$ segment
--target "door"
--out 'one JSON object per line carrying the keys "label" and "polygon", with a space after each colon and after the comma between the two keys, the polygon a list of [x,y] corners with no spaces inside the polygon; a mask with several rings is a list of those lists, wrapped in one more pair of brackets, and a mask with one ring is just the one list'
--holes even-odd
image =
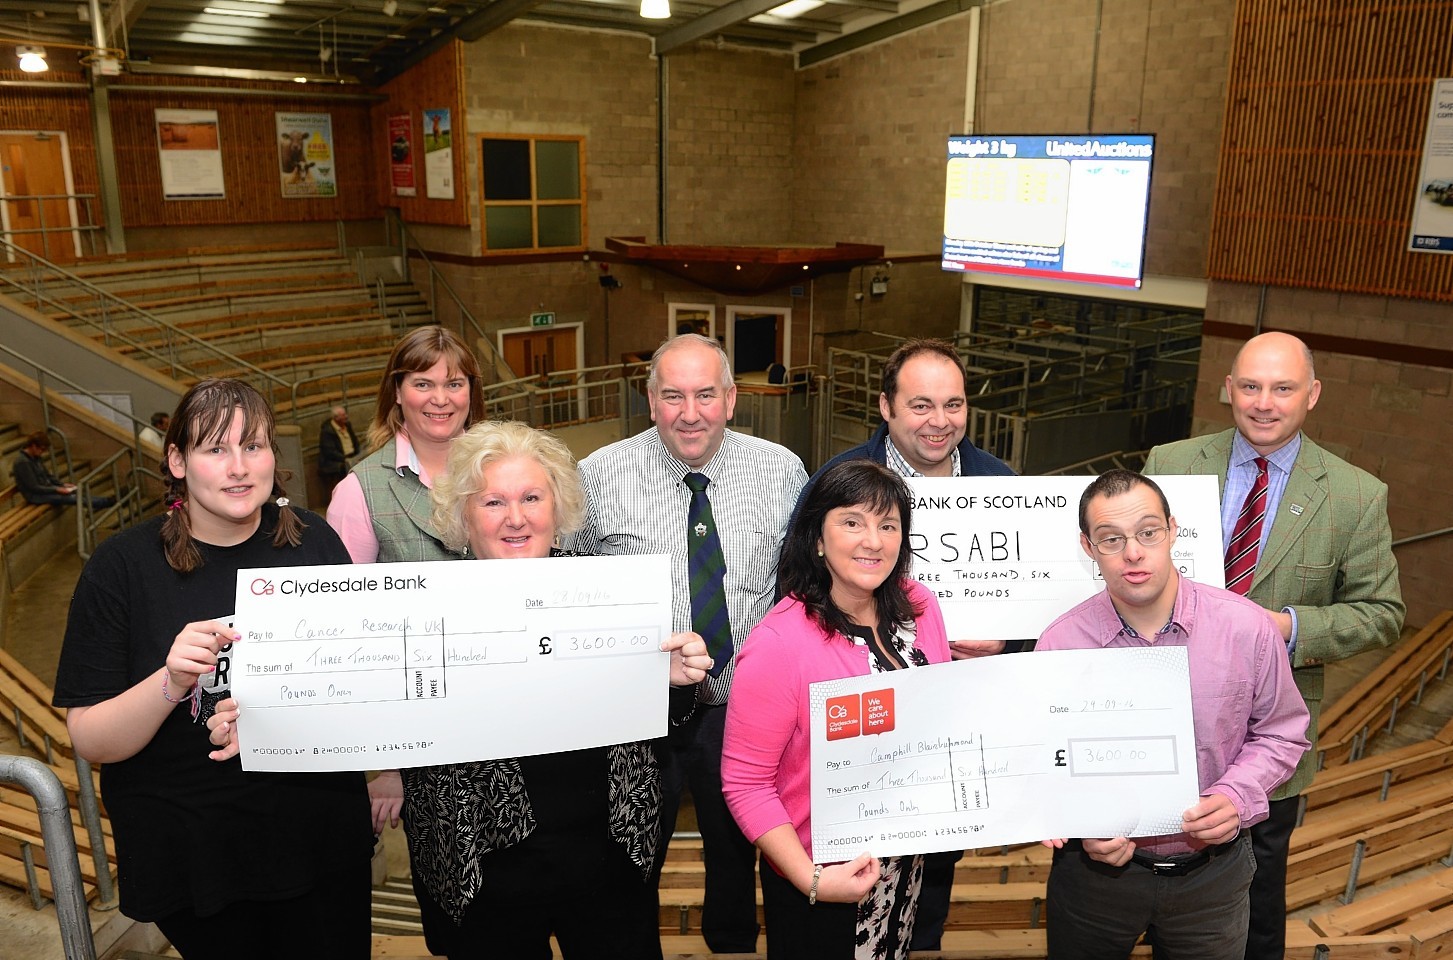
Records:
{"label": "door", "polygon": [[576,339],[578,324],[567,327],[538,328],[525,331],[503,333],[502,353],[507,363],[518,377],[538,376],[539,403],[536,408],[537,426],[554,426],[577,420],[578,389],[574,384],[574,378],[561,378],[558,383],[552,381],[551,374],[572,372],[577,369]]}
{"label": "door", "polygon": [[0,133],[0,170],[3,174],[3,214],[0,225],[9,241],[56,263],[71,263],[78,259],[76,234],[68,229],[75,226],[72,202],[66,199],[35,200],[26,198],[37,196],[63,196],[69,193],[64,140],[59,135],[39,133]]}
{"label": "door", "polygon": [[518,377],[538,376],[545,377],[556,371],[571,371],[577,368],[575,345],[575,328],[555,328],[551,327],[516,333],[505,333],[503,337],[503,352],[505,360]]}
{"label": "door", "polygon": [[774,367],[784,367],[787,362],[785,344],[787,329],[790,322],[787,311],[730,307],[728,311],[731,328],[730,345],[734,372],[739,379],[766,381]]}

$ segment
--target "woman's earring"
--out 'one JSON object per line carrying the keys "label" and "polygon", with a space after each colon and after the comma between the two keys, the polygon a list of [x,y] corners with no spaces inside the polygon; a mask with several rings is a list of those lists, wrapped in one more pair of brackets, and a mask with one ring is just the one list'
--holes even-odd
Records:
{"label": "woman's earring", "polygon": [[824,557],[825,555],[823,551],[819,549],[817,552],[817,556],[820,558]]}

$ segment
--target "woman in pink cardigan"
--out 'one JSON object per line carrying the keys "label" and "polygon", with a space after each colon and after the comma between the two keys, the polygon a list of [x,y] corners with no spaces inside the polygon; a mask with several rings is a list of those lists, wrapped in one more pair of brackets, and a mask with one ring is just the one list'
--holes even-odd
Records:
{"label": "woman in pink cardigan", "polygon": [[871,461],[855,459],[831,468],[815,484],[783,546],[778,581],[783,597],[752,632],[740,653],[727,710],[722,776],[725,799],[741,829],[762,851],[761,877],[769,958],[843,960],[847,958],[907,958],[922,871],[921,856],[877,860],[867,851],[848,863],[818,864],[811,853],[809,685],[814,682],[949,661],[942,614],[932,593],[906,578],[911,494],[902,477]]}

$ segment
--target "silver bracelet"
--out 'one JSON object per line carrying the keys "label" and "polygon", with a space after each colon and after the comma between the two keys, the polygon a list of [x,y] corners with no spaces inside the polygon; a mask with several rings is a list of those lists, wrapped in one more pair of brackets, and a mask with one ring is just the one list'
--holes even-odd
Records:
{"label": "silver bracelet", "polygon": [[817,901],[819,882],[823,869],[823,865],[815,865],[813,873],[811,885],[808,898],[809,902],[809,906],[814,906]]}

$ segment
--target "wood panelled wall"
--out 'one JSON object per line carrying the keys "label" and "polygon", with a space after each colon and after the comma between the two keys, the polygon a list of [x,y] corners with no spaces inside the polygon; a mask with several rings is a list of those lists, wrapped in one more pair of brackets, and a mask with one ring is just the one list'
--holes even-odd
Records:
{"label": "wood panelled wall", "polygon": [[[125,85],[222,87],[236,84],[199,79],[144,76],[113,84],[110,103],[123,216],[126,226],[196,225],[368,219],[383,215],[376,201],[377,155],[371,144],[370,102],[192,92],[125,92]],[[222,200],[165,201],[162,194],[154,110],[160,108],[217,110],[226,195]],[[281,193],[275,112],[327,113],[331,115],[339,195],[333,198],[284,198]],[[295,85],[248,82],[247,89],[297,92]]]}
{"label": "wood panelled wall", "polygon": [[[405,222],[469,226],[469,185],[466,179],[466,155],[470,142],[466,127],[463,94],[463,45],[456,40],[379,89],[389,100],[373,106],[372,114],[373,128],[377,131],[372,148],[379,173],[377,202],[382,206],[396,206]],[[453,200],[427,198],[422,110],[448,108],[451,112],[455,196]],[[411,117],[416,197],[393,196],[388,139],[388,117],[406,113]]]}
{"label": "wood panelled wall", "polygon": [[[65,132],[70,156],[75,192],[79,194],[99,194],[94,133],[90,117],[89,96],[87,90],[64,87],[60,84],[82,84],[88,82],[81,73],[52,70],[46,75],[56,86],[50,89],[37,86],[0,87],[0,131]],[[35,81],[33,76],[16,71],[0,71],[0,80],[15,82]],[[102,205],[97,198],[90,202],[93,223],[104,223]]]}
{"label": "wood panelled wall", "polygon": [[1208,271],[1213,279],[1453,301],[1453,256],[1407,251],[1432,79],[1453,74],[1453,1],[1430,0],[1238,0]]}

